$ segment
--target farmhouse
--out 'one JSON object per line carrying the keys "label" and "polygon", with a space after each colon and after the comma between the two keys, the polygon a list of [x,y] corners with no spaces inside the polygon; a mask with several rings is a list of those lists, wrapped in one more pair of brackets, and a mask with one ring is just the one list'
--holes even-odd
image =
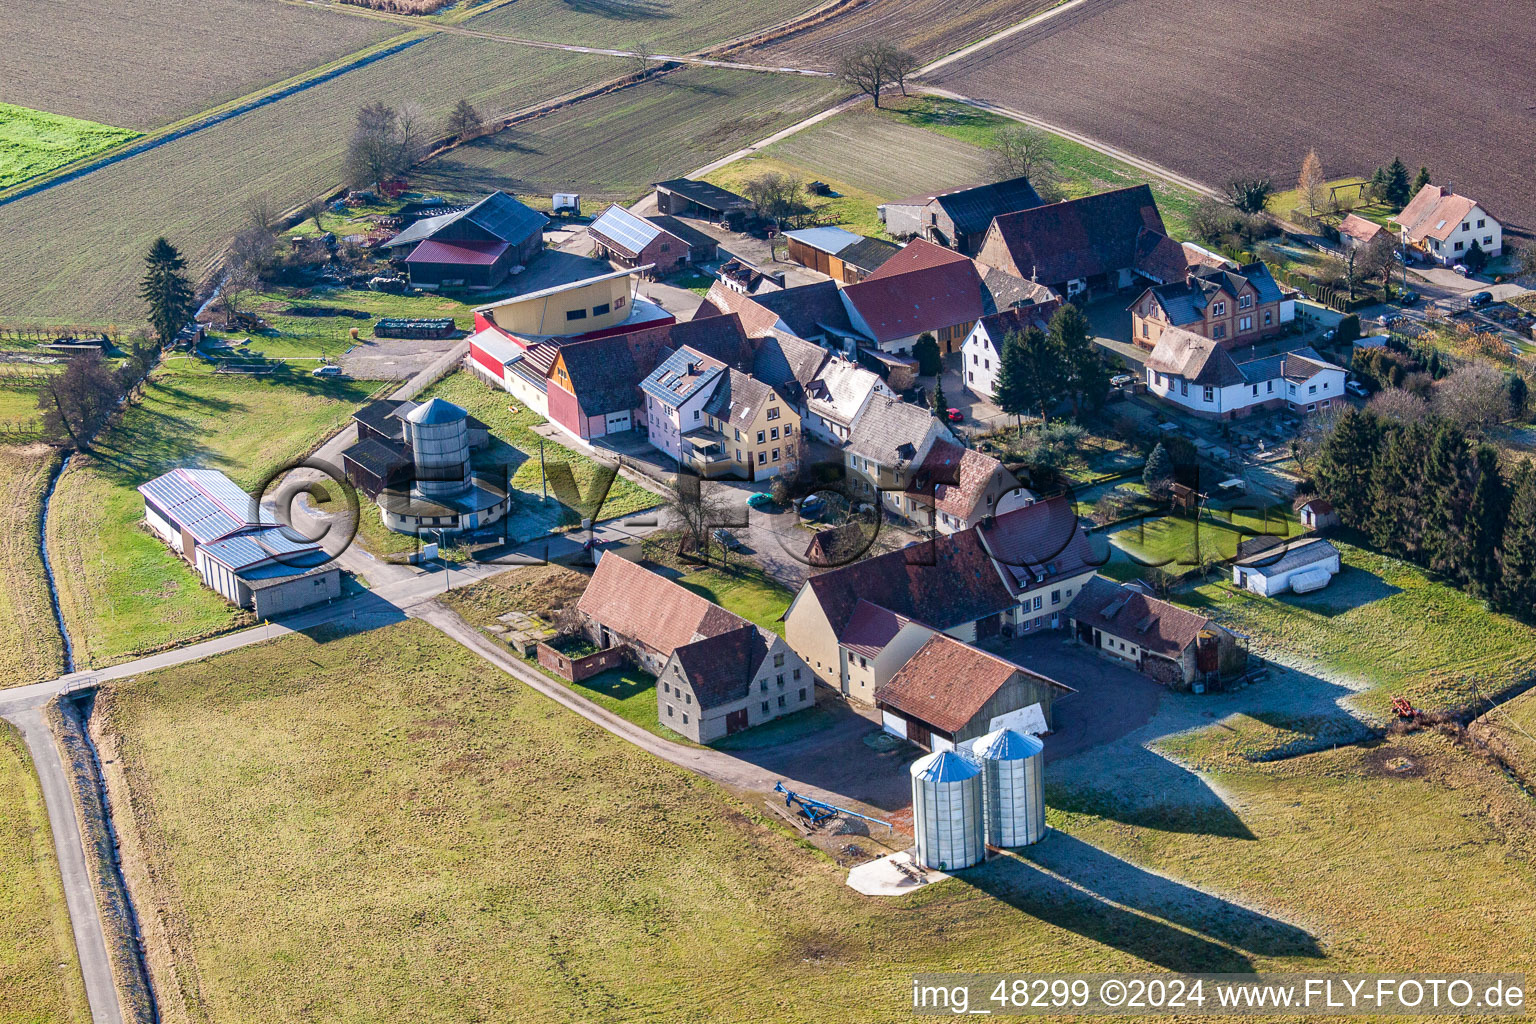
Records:
{"label": "farmhouse", "polygon": [[987,230],[996,217],[1040,206],[1044,202],[1027,177],[1017,177],[1005,181],[916,196],[880,205],[878,213],[888,233],[897,238],[918,237],[974,257]]}
{"label": "farmhouse", "polygon": [[942,353],[956,350],[973,325],[986,312],[978,269],[969,258],[923,240],[913,240],[860,283],[846,287],[841,294],[852,327],[882,351],[909,355],[917,338],[926,332],[935,335]]}
{"label": "farmhouse", "polygon": [[900,247],[882,240],[864,237],[837,227],[816,227],[785,232],[789,258],[808,268],[826,275],[843,284],[857,283],[884,264]]}
{"label": "farmhouse", "polygon": [[927,518],[939,533],[949,534],[974,527],[986,516],[995,515],[1034,502],[1034,495],[1020,487],[1018,479],[998,460],[984,453],[943,440],[937,440],[913,475],[906,492],[907,499],[931,510]]}
{"label": "farmhouse", "polygon": [[1260,411],[1281,408],[1308,413],[1327,408],[1344,396],[1345,369],[1328,362],[1309,347],[1239,363],[1231,352],[1217,341],[1172,326],[1163,332],[1146,363],[1146,380],[1150,394],[1202,417],[1230,420]]}
{"label": "farmhouse", "polygon": [[830,360],[805,389],[805,429],[814,436],[838,445],[848,440],[854,427],[873,396],[882,395],[894,399],[894,395],[877,374],[858,366],[855,362],[838,357]]}
{"label": "farmhouse", "polygon": [[1233,563],[1233,584],[1264,596],[1272,596],[1288,591],[1304,593],[1325,587],[1340,570],[1340,555],[1337,549],[1324,538],[1306,537],[1283,543],[1278,543],[1258,552],[1239,559]]}
{"label": "farmhouse", "polygon": [[717,282],[712,285],[704,301],[694,315],[695,320],[730,313],[738,314],[749,335],[755,338],[774,333],[787,333],[806,341],[850,351],[860,334],[853,328],[837,285],[829,281],[748,295]]}
{"label": "farmhouse", "polygon": [[702,744],[815,705],[814,677],[783,640],[698,595],[609,551],[603,554],[577,606],[585,631],[602,649],[621,648],[646,670],[657,676],[658,720],[664,725]]}
{"label": "farmhouse", "polygon": [[1124,290],[1140,279],[1160,283],[1182,280],[1188,266],[1182,247],[1170,240],[1151,191],[1145,184],[997,216],[987,231],[976,255],[978,262],[1039,283],[1068,298],[1087,291]]}
{"label": "farmhouse", "polygon": [[1241,662],[1243,655],[1230,631],[1206,617],[1096,575],[1086,583],[1067,611],[1075,638],[1107,658],[1128,663],[1159,682],[1178,690],[1212,682]]}
{"label": "farmhouse", "polygon": [[684,217],[727,223],[733,230],[737,229],[754,208],[751,201],[708,182],[682,178],[659,182],[654,185],[658,210],[665,215]]}
{"label": "farmhouse", "polygon": [[1235,269],[1203,268],[1189,272],[1181,281],[1146,288],[1131,307],[1134,343],[1150,351],[1169,327],[1176,327],[1211,339],[1229,348],[1247,345],[1282,331],[1295,317],[1294,299],[1284,294],[1263,262],[1255,262]]}
{"label": "farmhouse", "polygon": [[1053,701],[1058,694],[1075,692],[1069,687],[941,633],[935,633],[916,651],[876,693],[876,706],[881,712],[883,729],[929,750],[944,751],[998,728],[1010,727],[1024,720],[1043,721],[1046,731],[1051,727]]}
{"label": "farmhouse", "polygon": [[381,245],[395,256],[403,253],[412,286],[425,289],[452,287],[490,289],[501,283],[513,268],[527,265],[542,249],[542,232],[549,218],[498,190],[466,209],[418,220]]}
{"label": "farmhouse", "polygon": [[1475,243],[1490,258],[1502,254],[1502,224],[1490,215],[1474,200],[1456,193],[1450,187],[1426,184],[1393,220],[1399,227],[1399,237],[1403,243],[1440,264],[1448,265],[1460,262]]}
{"label": "farmhouse", "polygon": [[965,338],[961,348],[965,389],[989,401],[995,400],[998,374],[1000,370],[1003,345],[1008,336],[1023,333],[1032,327],[1044,330],[1048,327],[1049,319],[1060,306],[1055,300],[1046,303],[1009,309],[982,317]]}
{"label": "farmhouse", "polygon": [[670,217],[641,218],[617,205],[610,205],[587,229],[595,248],[595,255],[628,268],[650,267],[653,275],[665,276],[692,262],[702,262],[713,258],[715,248],[714,239]]}
{"label": "farmhouse", "polygon": [[176,468],[140,486],[147,526],[196,569],[206,585],[240,607],[250,609],[260,618],[268,619],[336,598],[340,593],[340,570],[318,543],[299,536],[262,513],[258,501],[218,470]]}

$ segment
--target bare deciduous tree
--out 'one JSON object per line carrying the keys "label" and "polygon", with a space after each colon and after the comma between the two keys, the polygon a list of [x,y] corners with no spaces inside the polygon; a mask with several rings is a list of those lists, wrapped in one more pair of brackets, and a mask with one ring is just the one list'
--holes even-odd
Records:
{"label": "bare deciduous tree", "polygon": [[1358,269],[1365,280],[1378,279],[1385,286],[1390,282],[1397,266],[1395,242],[1390,233],[1384,230],[1359,249]]}
{"label": "bare deciduous tree", "polygon": [[1429,404],[1418,395],[1402,388],[1388,388],[1373,396],[1368,404],[1367,408],[1381,418],[1404,424],[1410,424],[1424,419],[1429,413]]}
{"label": "bare deciduous tree", "polygon": [[446,124],[446,134],[462,142],[478,135],[483,127],[482,117],[473,105],[466,99],[461,98],[449,115]]}
{"label": "bare deciduous tree", "polygon": [[325,232],[323,217],[326,211],[326,205],[322,199],[315,197],[306,202],[300,209],[300,224],[305,220],[311,221],[319,232]]}
{"label": "bare deciduous tree", "polygon": [[802,205],[803,182],[796,176],[777,172],[765,172],[743,182],[742,191],[746,198],[752,201],[762,215],[773,218],[776,223],[800,210]]}
{"label": "bare deciduous tree", "polygon": [[123,397],[122,383],[97,353],[77,355],[70,360],[63,372],[45,376],[39,392],[38,407],[42,417],[45,432],[56,441],[69,440],[82,450],[88,449],[91,437],[116,407]]}
{"label": "bare deciduous tree", "polygon": [[1026,177],[1045,200],[1054,201],[1063,196],[1052,164],[1048,156],[1048,137],[1045,133],[1023,125],[1012,125],[998,131],[989,148],[992,174],[999,180]]}
{"label": "bare deciduous tree", "polygon": [[881,44],[865,44],[850,48],[839,56],[836,67],[837,77],[846,84],[872,97],[875,108],[880,108],[880,91],[892,79]]}
{"label": "bare deciduous tree", "polygon": [[1480,429],[1500,422],[1509,416],[1509,394],[1506,374],[1486,362],[1469,362],[1436,384],[1433,393],[1433,409],[1439,414],[1469,429]]}
{"label": "bare deciduous tree", "polygon": [[1326,206],[1328,192],[1326,178],[1320,159],[1314,149],[1309,151],[1303,163],[1298,181],[1298,190],[1302,198],[1307,204],[1309,212],[1315,215]]}
{"label": "bare deciduous tree", "polygon": [[692,474],[680,472],[676,477],[674,484],[664,495],[662,505],[664,511],[674,522],[702,556],[707,559],[711,532],[718,525],[728,521],[730,506],[717,485]]}
{"label": "bare deciduous tree", "polygon": [[887,45],[882,47],[882,52],[887,64],[888,77],[897,84],[903,96],[908,95],[905,83],[906,79],[919,69],[923,63],[914,53],[892,46]]}

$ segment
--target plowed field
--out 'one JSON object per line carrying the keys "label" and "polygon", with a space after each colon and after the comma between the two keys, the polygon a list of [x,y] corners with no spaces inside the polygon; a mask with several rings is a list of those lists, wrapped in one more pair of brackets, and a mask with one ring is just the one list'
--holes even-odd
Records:
{"label": "plowed field", "polygon": [[841,52],[858,42],[883,41],[911,50],[926,60],[933,60],[1057,5],[1060,0],[873,0],[813,28],[745,52],[742,58],[767,63],[830,69]]}

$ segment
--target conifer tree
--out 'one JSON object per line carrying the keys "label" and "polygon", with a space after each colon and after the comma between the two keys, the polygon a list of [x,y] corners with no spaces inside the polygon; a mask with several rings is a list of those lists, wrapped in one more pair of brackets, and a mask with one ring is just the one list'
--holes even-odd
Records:
{"label": "conifer tree", "polygon": [[1514,477],[1511,487],[1510,507],[1504,531],[1503,548],[1500,560],[1502,571],[1496,592],[1498,605],[1503,610],[1528,621],[1536,617],[1536,473],[1529,462],[1522,462]]}
{"label": "conifer tree", "polygon": [[1478,447],[1475,456],[1476,479],[1466,520],[1468,559],[1465,573],[1470,590],[1475,596],[1493,598],[1500,576],[1499,553],[1509,513],[1509,492],[1500,469],[1497,449],[1484,443]]}
{"label": "conifer tree", "polygon": [[147,269],[141,283],[140,296],[149,307],[149,320],[162,346],[171,344],[195,311],[195,303],[192,286],[185,273],[186,262],[177,249],[165,238],[161,237],[154,242],[145,258]]}
{"label": "conifer tree", "polygon": [[1370,516],[1371,485],[1378,445],[1381,440],[1382,426],[1374,415],[1351,407],[1339,419],[1332,433],[1324,443],[1319,454],[1314,474],[1319,490],[1335,507],[1342,523],[1355,528],[1364,528]]}

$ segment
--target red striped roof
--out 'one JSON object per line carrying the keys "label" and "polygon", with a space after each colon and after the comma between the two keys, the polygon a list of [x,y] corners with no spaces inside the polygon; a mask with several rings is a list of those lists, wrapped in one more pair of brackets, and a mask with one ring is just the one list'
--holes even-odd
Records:
{"label": "red striped roof", "polygon": [[407,263],[432,263],[458,265],[492,265],[511,247],[508,242],[475,241],[441,241],[429,239],[419,243],[407,258]]}

